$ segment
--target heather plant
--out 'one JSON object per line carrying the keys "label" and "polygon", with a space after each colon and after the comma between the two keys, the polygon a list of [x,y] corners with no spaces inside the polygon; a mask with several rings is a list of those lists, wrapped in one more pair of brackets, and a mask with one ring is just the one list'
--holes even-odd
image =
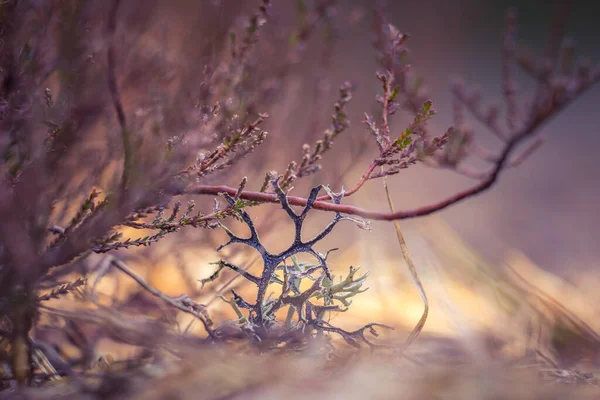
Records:
{"label": "heather plant", "polygon": [[[330,316],[348,310],[354,297],[364,291],[368,275],[351,266],[347,274],[336,280],[327,264],[329,251],[320,252],[313,248],[343,220],[368,229],[367,220],[395,221],[399,243],[426,305],[425,314],[405,344],[410,344],[422,329],[427,315],[427,298],[396,221],[431,214],[491,188],[504,170],[518,165],[540,146],[540,130],[549,120],[600,79],[600,71],[585,62],[574,64],[570,43],[563,41],[563,18],[554,21],[544,55],[539,59],[517,50],[516,19],[514,12],[507,14],[502,67],[505,119],[501,124],[499,107],[482,108],[480,95],[455,83],[455,126],[436,136],[427,124],[435,114],[433,103],[408,63],[408,36],[388,22],[381,2],[374,12],[374,45],[381,71],[375,74],[383,92],[376,97],[379,116],[366,114],[363,122],[378,151],[359,181],[347,191],[336,182],[314,187],[307,198],[290,194],[296,181],[316,174],[351,124],[347,106],[353,96],[351,83],[341,85],[329,125],[320,139],[299,149],[299,157],[278,172],[270,170],[256,183],[245,177],[235,186],[227,185],[244,161],[269,143],[265,127],[285,81],[320,24],[330,29],[336,11],[336,1],[298,2],[298,22],[282,35],[269,35],[271,0],[258,1],[242,26],[220,33],[215,52],[203,47],[183,66],[147,46],[160,35],[138,2],[106,1],[7,1],[0,3],[1,47],[0,127],[2,153],[0,199],[0,305],[3,378],[10,383],[40,385],[66,375],[83,390],[101,392],[103,381],[94,386],[85,379],[90,372],[101,370],[93,347],[102,335],[142,350],[124,369],[158,358],[163,350],[181,356],[173,342],[204,347],[236,339],[266,349],[306,347],[312,339],[339,336],[351,346],[384,347],[368,335],[388,326],[373,322],[353,331],[334,326]],[[218,249],[238,242],[259,252],[263,265],[257,276],[225,259],[217,261],[214,274],[202,280],[203,290],[227,268],[258,289],[252,302],[233,290],[222,298],[234,311],[238,319],[215,324],[206,307],[187,295],[168,296],[155,288],[121,260],[120,250],[153,245],[187,228],[224,229],[230,240]],[[390,211],[369,210],[341,203],[371,180],[390,177],[419,162],[433,167],[448,169],[477,180],[473,187],[435,203],[409,210],[395,210],[389,198]],[[176,311],[186,313],[202,324],[206,338],[191,338],[172,321],[141,314],[133,317],[101,302],[96,288],[112,268],[122,272],[148,293]],[[294,225],[292,245],[277,255],[266,250],[249,213],[266,203],[279,203]],[[501,149],[493,152],[477,144],[463,114],[466,109],[502,141]],[[334,216],[325,229],[309,240],[301,236],[305,217],[316,209]],[[520,102],[514,76],[514,64],[520,64],[538,83],[533,97]],[[57,335],[80,350],[77,359],[69,358],[47,340]],[[72,296],[87,306],[76,310],[48,305],[48,301]],[[234,234],[225,224],[234,219],[240,220],[251,230],[248,238]],[[179,198],[215,197],[214,207],[205,209]],[[391,126],[392,117],[406,111],[412,120],[400,131]],[[464,164],[470,155],[489,163],[489,168],[478,172]],[[84,267],[92,254],[106,254],[94,268]],[[268,68],[256,60],[262,54],[276,55]],[[297,256],[302,253],[312,256],[317,262],[305,262]],[[103,328],[92,334],[86,331],[87,324]]]}

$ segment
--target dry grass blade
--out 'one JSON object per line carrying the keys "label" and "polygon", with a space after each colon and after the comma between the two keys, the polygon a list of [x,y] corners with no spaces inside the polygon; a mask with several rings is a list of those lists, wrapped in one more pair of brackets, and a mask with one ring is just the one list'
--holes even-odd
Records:
{"label": "dry grass blade", "polygon": [[[429,302],[424,288],[420,279],[404,238],[398,221],[393,221],[397,236],[402,252],[402,254],[406,262],[412,278],[419,292],[424,304],[424,308],[422,316],[405,341],[403,345],[403,351],[405,351],[416,339],[422,330],[426,322],[429,311]],[[383,177],[383,183],[391,213],[395,212],[393,202],[391,198],[387,184],[387,177]]]}

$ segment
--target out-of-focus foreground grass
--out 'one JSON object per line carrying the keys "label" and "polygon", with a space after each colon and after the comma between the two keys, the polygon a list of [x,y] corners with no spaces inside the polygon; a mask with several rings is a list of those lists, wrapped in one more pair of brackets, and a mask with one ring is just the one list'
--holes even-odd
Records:
{"label": "out-of-focus foreground grass", "polygon": [[[333,358],[328,358],[318,349],[293,355],[274,352],[265,354],[242,351],[238,345],[208,349],[204,347],[165,348],[165,358],[172,352],[184,357],[159,368],[147,366],[142,379],[130,381],[131,398],[273,399],[286,398],[337,398],[352,399],[397,398],[418,399],[441,398],[479,399],[561,398],[594,398],[600,393],[594,373],[598,366],[598,334],[596,274],[580,274],[578,280],[567,282],[545,271],[516,250],[507,255],[504,265],[491,265],[471,248],[440,218],[431,218],[415,225],[405,235],[430,301],[430,313],[422,335],[403,354],[402,343],[423,312],[423,304],[408,273],[400,252],[394,258],[377,248],[376,232],[371,240],[357,243],[335,257],[334,273],[340,274],[359,260],[363,269],[372,273],[367,282],[370,290],[356,297],[349,310],[336,316],[334,323],[349,330],[375,320],[397,328],[378,339],[393,348],[373,353],[346,348],[339,342],[341,351]],[[199,286],[190,279],[201,279],[211,273],[213,267],[208,264],[215,256],[212,250],[192,247],[177,253],[152,254],[154,268],[146,268],[148,262],[143,252],[129,264],[166,294],[177,295]],[[231,309],[216,296],[234,287],[241,293],[249,290],[231,273],[196,292],[195,300],[205,304],[215,320],[235,319]],[[107,276],[100,282],[101,302],[128,298],[138,288],[125,277]],[[130,373],[118,365],[133,354],[134,349],[107,341],[101,346],[107,357],[98,368],[126,376]],[[253,253],[231,253],[244,266],[253,263]],[[43,395],[68,394],[70,385],[57,385],[55,389],[45,390]],[[164,310],[184,328],[190,320],[169,310]],[[279,230],[272,230],[272,243],[283,240]],[[201,326],[192,326],[188,331],[202,334]]]}

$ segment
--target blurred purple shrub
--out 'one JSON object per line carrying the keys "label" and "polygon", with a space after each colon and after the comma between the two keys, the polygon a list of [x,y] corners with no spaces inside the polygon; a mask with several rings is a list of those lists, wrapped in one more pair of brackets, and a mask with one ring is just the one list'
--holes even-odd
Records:
{"label": "blurred purple shrub", "polygon": [[[503,51],[504,122],[499,108],[482,106],[481,95],[458,83],[454,85],[456,126],[437,136],[427,126],[436,109],[407,62],[407,36],[387,21],[381,2],[374,10],[375,48],[382,71],[376,73],[383,90],[376,98],[381,110],[380,116],[365,115],[364,124],[375,140],[378,153],[358,183],[343,195],[349,196],[361,189],[366,181],[396,174],[418,162],[452,170],[477,180],[473,187],[436,203],[409,210],[385,212],[341,204],[341,193],[318,197],[318,187],[306,198],[289,195],[295,181],[320,171],[320,162],[350,125],[345,105],[352,99],[352,85],[342,84],[329,127],[315,144],[302,146],[299,161],[292,161],[282,174],[270,170],[257,191],[246,190],[247,178],[236,187],[226,186],[226,176],[268,138],[262,127],[292,66],[297,63],[317,25],[330,25],[335,18],[336,0],[298,1],[298,21],[281,35],[269,35],[271,1],[262,0],[241,27],[228,30],[214,22],[222,7],[246,11],[238,2],[200,3],[204,35],[210,33],[211,46],[200,43],[178,64],[160,44],[160,30],[154,20],[161,1],[9,0],[0,2],[0,146],[2,153],[0,172],[0,331],[5,382],[38,385],[57,375],[70,375],[76,382],[90,367],[94,349],[79,324],[103,324],[113,338],[151,350],[150,341],[167,336],[167,329],[151,319],[117,319],[109,308],[94,303],[94,288],[86,289],[86,277],[72,275],[88,255],[150,245],[186,227],[212,229],[222,226],[221,221],[240,217],[251,229],[251,239],[242,239],[227,231],[232,242],[246,243],[260,252],[265,262],[262,276],[255,276],[224,260],[217,267],[232,269],[259,287],[256,302],[251,305],[234,292],[230,303],[241,319],[215,329],[205,307],[186,296],[168,297],[150,285],[114,256],[99,274],[112,267],[124,272],[155,297],[203,322],[211,342],[233,338],[290,340],[307,325],[320,334],[331,332],[341,335],[348,343],[371,342],[363,335],[374,323],[352,333],[326,323],[325,314],[349,306],[347,299],[359,293],[365,278],[352,269],[340,285],[332,282],[324,256],[311,247],[342,219],[398,220],[430,214],[489,189],[505,169],[516,166],[540,146],[542,126],[600,79],[600,69],[574,61],[571,43],[563,40],[565,9],[561,1],[543,56],[536,58],[516,47],[516,14],[508,12]],[[277,257],[263,249],[246,209],[266,203],[280,203],[296,225],[295,244]],[[45,323],[68,320],[65,336],[81,348],[81,358],[73,362],[35,334],[44,319]],[[303,218],[310,209],[334,212],[333,222],[317,238],[305,243],[300,236]],[[477,145],[464,117],[465,108],[503,142],[496,152]],[[95,312],[74,312],[47,307],[42,302],[74,293],[96,306]],[[515,64],[521,66],[538,84],[532,97],[522,100],[513,76]],[[212,210],[197,210],[195,203],[170,202],[182,195],[220,196]],[[399,132],[391,128],[390,119],[401,110],[412,116],[412,122]],[[283,263],[300,250],[316,256],[319,264]],[[468,155],[488,161],[490,168],[479,172],[464,164]],[[277,299],[264,298],[266,287],[274,282],[283,287]],[[274,311],[291,304],[287,321],[278,321]],[[146,232],[135,238],[123,238],[124,226]],[[312,287],[302,292],[296,280],[314,279]],[[292,206],[305,207],[301,214],[294,213]],[[201,33],[195,31],[189,40],[195,42]],[[249,309],[247,317],[239,309]],[[323,271],[317,278],[310,273]]]}

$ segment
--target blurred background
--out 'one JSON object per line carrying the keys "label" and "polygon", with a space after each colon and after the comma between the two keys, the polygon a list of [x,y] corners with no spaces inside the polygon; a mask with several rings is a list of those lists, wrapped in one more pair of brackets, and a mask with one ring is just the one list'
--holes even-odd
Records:
{"label": "blurred background", "polygon": [[[596,244],[600,228],[598,197],[600,193],[600,170],[597,165],[600,88],[592,89],[543,128],[549,139],[522,166],[505,172],[493,189],[429,217],[400,222],[409,247],[432,303],[425,333],[465,337],[488,330],[507,339],[510,335],[526,339],[534,308],[539,311],[539,298],[530,294],[533,284],[595,327],[600,249]],[[354,186],[377,153],[376,143],[361,123],[365,112],[376,114],[375,95],[382,91],[374,73],[378,69],[372,44],[372,1],[346,0],[339,2],[331,22],[317,27],[285,83],[278,87],[279,97],[266,108],[256,110],[271,115],[265,126],[269,134],[267,141],[234,172],[214,179],[235,186],[243,176],[249,176],[249,188],[259,188],[266,171],[274,169],[282,173],[290,160],[300,160],[302,144],[315,142],[329,125],[339,86],[346,80],[357,86],[348,109],[353,126],[339,137],[332,150],[324,156],[322,171],[297,183],[293,194],[305,196],[315,184],[328,184],[335,190]],[[452,124],[452,99],[448,83],[459,76],[465,79],[467,85],[482,88],[484,104],[502,103],[500,67],[505,11],[512,6],[518,11],[519,42],[538,52],[542,47],[553,12],[554,1],[389,1],[387,17],[400,31],[409,33],[410,62],[416,75],[423,78],[438,113],[430,125],[440,135]],[[372,289],[356,298],[350,310],[338,317],[341,323],[351,327],[365,321],[379,321],[409,330],[421,316],[423,306],[409,276],[391,223],[374,222],[371,233],[348,226],[340,227],[321,244],[319,251],[338,248],[329,261],[339,276],[352,264],[372,273],[367,285]],[[187,229],[153,247],[118,254],[167,294],[194,293],[201,303],[211,304],[211,313],[224,318],[231,314],[215,296],[241,284],[230,272],[200,291],[197,280],[208,277],[215,268],[210,263],[225,257],[244,267],[258,268],[255,253],[238,248],[215,252],[216,247],[227,240],[224,232]],[[148,46],[166,55],[171,62],[185,67],[188,55],[202,53],[208,60],[219,57],[228,30],[245,22],[245,13],[254,11],[257,1],[154,1],[148,3],[145,31]],[[391,177],[388,182],[397,209],[408,209],[442,199],[472,184],[469,180],[445,171],[417,165]],[[600,3],[575,1],[567,31],[577,42],[577,55],[600,61],[599,32],[595,16],[600,15]],[[292,237],[292,225],[277,205],[269,205],[249,210],[269,250],[283,249]],[[269,60],[273,60],[286,39],[279,32],[297,19],[296,2],[274,1],[265,33],[281,41],[261,48],[256,68],[268,76]],[[381,180],[373,180],[345,203],[386,212],[388,208]],[[478,141],[494,150],[500,145],[486,129],[472,121]],[[125,294],[134,286],[106,278],[102,282],[104,292]],[[332,216],[317,212],[310,216],[308,234],[317,232]],[[392,121],[392,131],[402,132],[412,116],[398,115]],[[199,207],[210,208],[211,198],[195,199]],[[533,84],[520,76],[525,95]],[[231,221],[226,224],[241,232],[244,227]]]}
{"label": "blurred background", "polygon": [[[594,269],[600,254],[595,242],[600,224],[597,202],[600,179],[600,169],[594,166],[600,138],[595,107],[600,98],[600,91],[596,87],[544,128],[549,137],[543,147],[518,169],[508,171],[494,189],[442,212],[440,216],[465,240],[495,262],[501,260],[509,249],[517,248],[545,269],[564,277],[585,269]],[[389,20],[402,31],[410,34],[411,63],[415,72],[424,78],[438,113],[432,122],[439,133],[452,124],[452,98],[448,82],[457,77],[465,78],[466,83],[482,89],[485,104],[501,104],[501,47],[504,24],[504,11],[513,6],[519,13],[519,43],[536,50],[542,49],[555,1],[465,1],[455,2],[433,1],[429,2],[389,2]],[[347,137],[355,137],[366,134],[361,123],[361,111],[372,110],[372,93],[380,89],[372,74],[376,67],[372,56],[369,14],[366,10],[365,20],[352,29],[342,28],[331,66],[333,90],[343,78],[358,82],[360,86],[351,107],[354,127]],[[395,176],[391,183],[398,208],[408,208],[441,198],[464,186],[468,181],[451,173],[416,167]],[[597,43],[600,32],[591,15],[600,12],[599,4],[575,0],[567,31],[576,41],[578,55],[598,60],[600,53]],[[369,208],[385,209],[385,199],[374,194],[382,191],[380,182],[371,182],[369,187],[351,201]],[[471,120],[476,129],[477,139],[493,148],[498,145],[491,134]],[[345,179],[346,186],[352,186],[364,164],[358,164],[353,178]],[[392,232],[389,224],[377,224],[377,231]],[[397,117],[394,126],[401,130],[405,122]],[[404,225],[408,230],[420,221],[408,221]],[[354,2],[357,7],[368,7],[368,3]],[[332,157],[329,162],[338,161],[339,157]],[[340,14],[347,10],[342,5]]]}

